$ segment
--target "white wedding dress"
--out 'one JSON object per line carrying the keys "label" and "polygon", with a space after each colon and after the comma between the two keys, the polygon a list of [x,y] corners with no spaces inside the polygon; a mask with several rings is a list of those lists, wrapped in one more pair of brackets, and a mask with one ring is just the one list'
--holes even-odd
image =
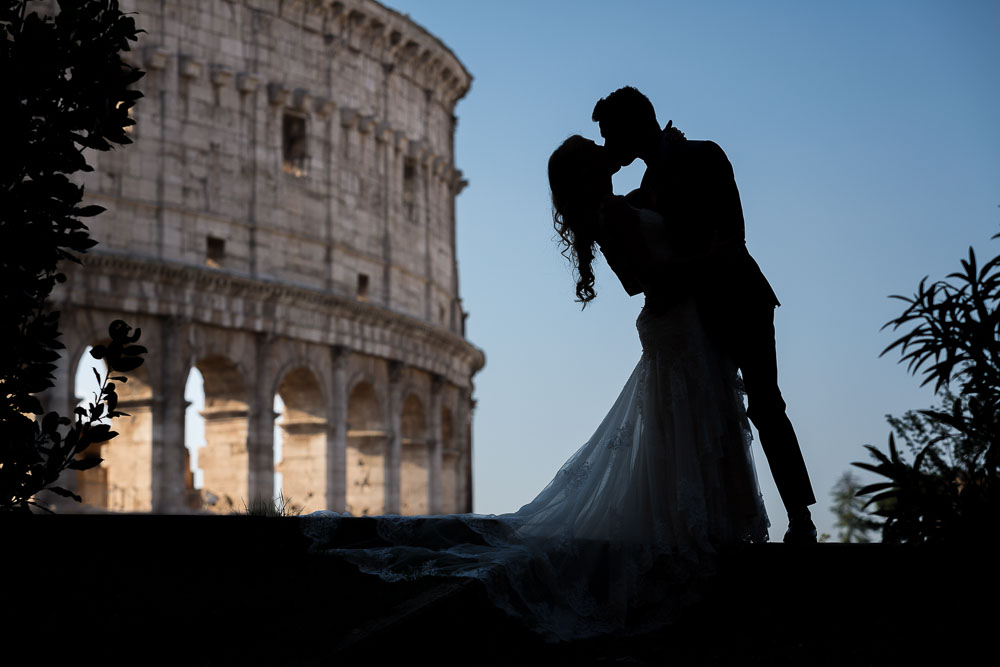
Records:
{"label": "white wedding dress", "polygon": [[[751,438],[735,367],[716,350],[704,333],[694,301],[690,298],[657,312],[646,306],[636,321],[643,353],[630,378],[591,438],[568,460],[536,498],[514,513],[501,515],[450,515],[442,517],[376,516],[380,545],[355,548],[337,546],[337,530],[348,517],[332,512],[316,512],[304,518],[304,533],[313,540],[313,550],[332,553],[390,581],[440,575],[481,579],[494,603],[549,639],[569,640],[600,635],[644,632],[663,624],[697,598],[698,583],[713,572],[717,546],[766,540],[768,526],[750,452]],[[639,223],[648,248],[661,259],[670,255],[662,218],[644,209]]]}

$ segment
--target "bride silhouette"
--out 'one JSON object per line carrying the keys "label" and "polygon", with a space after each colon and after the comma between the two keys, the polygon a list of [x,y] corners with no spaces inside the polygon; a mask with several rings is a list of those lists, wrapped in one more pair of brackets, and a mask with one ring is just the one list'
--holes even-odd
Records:
{"label": "bride silhouette", "polygon": [[592,263],[599,248],[621,278],[645,291],[647,302],[636,322],[643,352],[626,385],[590,439],[567,461],[537,497],[514,513],[501,515],[452,515],[444,517],[375,516],[380,543],[351,549],[335,545],[345,517],[325,511],[306,516],[304,532],[313,540],[313,550],[331,553],[389,581],[441,575],[476,578],[483,582],[493,602],[550,640],[570,640],[600,635],[644,632],[665,623],[695,598],[698,582],[712,572],[716,547],[741,542],[766,542],[768,525],[750,453],[750,433],[734,363],[719,351],[705,333],[694,298],[665,296],[664,267],[674,259],[670,233],[661,215],[649,209],[634,209],[622,198],[613,196],[611,176],[615,168],[604,148],[580,136],[569,137],[552,155],[548,167],[556,227],[578,276],[576,295],[585,305],[596,296]]}

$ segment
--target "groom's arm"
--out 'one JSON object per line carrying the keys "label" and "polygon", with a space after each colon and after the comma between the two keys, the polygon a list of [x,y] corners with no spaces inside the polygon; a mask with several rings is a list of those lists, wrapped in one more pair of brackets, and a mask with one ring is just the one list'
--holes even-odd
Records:
{"label": "groom's arm", "polygon": [[702,247],[720,242],[745,241],[745,228],[741,202],[733,168],[723,149],[713,141],[699,142],[699,149],[696,153],[692,171],[692,185],[695,193],[693,213],[700,218],[705,232],[702,242]]}

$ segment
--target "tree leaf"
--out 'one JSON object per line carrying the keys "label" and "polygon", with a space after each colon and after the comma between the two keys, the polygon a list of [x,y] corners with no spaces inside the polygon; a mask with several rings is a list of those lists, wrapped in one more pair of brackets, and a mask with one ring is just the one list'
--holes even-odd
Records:
{"label": "tree leaf", "polygon": [[861,496],[885,489],[895,487],[895,482],[882,482],[868,485],[863,487],[856,492],[855,496]]}
{"label": "tree leaf", "polygon": [[58,495],[71,498],[77,501],[82,503],[82,498],[78,495],[72,492],[61,487],[50,486],[43,489],[49,491],[50,491]]}
{"label": "tree leaf", "polygon": [[67,469],[82,471],[97,467],[104,459],[97,457],[86,457],[73,459],[66,465]]}
{"label": "tree leaf", "polygon": [[[103,207],[98,205],[90,205],[82,207],[75,208],[73,212],[77,217],[93,217],[107,210]],[[110,147],[109,145],[105,150]]]}

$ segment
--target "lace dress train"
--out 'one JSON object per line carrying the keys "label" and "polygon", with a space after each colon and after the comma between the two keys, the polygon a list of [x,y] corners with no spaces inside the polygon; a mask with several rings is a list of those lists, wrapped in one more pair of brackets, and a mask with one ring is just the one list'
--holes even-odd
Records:
{"label": "lace dress train", "polygon": [[352,549],[334,545],[345,515],[320,511],[304,518],[304,531],[317,551],[326,551],[355,564],[363,571],[390,580],[435,576],[473,577],[483,582],[493,602],[551,640],[569,640],[600,635],[644,632],[666,622],[697,597],[697,583],[713,572],[716,546],[767,539],[767,522],[750,452],[751,439],[735,367],[716,351],[702,329],[693,299],[660,312],[645,308],[636,321],[644,352],[621,393],[593,436],[569,459],[536,498],[516,512],[502,515],[450,515],[442,517],[374,516],[382,546]]}

